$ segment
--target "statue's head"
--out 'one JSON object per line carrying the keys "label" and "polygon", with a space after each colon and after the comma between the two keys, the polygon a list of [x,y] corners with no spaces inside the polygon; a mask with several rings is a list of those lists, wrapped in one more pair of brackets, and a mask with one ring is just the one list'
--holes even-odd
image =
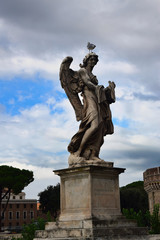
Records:
{"label": "statue's head", "polygon": [[99,56],[92,52],[90,53],[88,53],[83,60],[83,64],[80,64],[81,69],[83,66],[85,68],[87,65],[89,61],[89,59],[94,58],[95,58],[95,63],[96,65],[99,60],[98,57]]}

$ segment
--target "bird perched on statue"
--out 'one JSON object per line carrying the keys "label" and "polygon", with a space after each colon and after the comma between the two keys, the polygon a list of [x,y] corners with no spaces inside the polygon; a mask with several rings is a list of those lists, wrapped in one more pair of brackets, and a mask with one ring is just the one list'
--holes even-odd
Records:
{"label": "bird perched on statue", "polygon": [[87,47],[89,50],[89,52],[93,52],[91,51],[97,46],[93,44],[89,42],[88,41]]}

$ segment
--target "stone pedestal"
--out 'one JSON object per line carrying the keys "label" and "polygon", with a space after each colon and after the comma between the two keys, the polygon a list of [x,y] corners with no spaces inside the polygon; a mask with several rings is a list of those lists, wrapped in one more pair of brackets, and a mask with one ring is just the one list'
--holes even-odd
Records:
{"label": "stone pedestal", "polygon": [[[102,166],[89,165],[87,166],[83,166],[53,171],[54,173],[60,176],[61,182],[61,211],[58,223],[47,223],[45,231],[37,231],[35,240],[41,239],[48,240],[54,239],[56,240],[65,239],[72,240],[76,239],[81,240],[99,240],[108,239],[112,240],[121,239],[133,239],[131,236],[139,235],[134,239],[147,239],[142,237],[142,235],[147,233],[146,228],[138,228],[135,222],[127,220],[121,215],[120,207],[119,184],[119,174],[124,172],[125,169]],[[137,237],[141,235],[141,238]]]}
{"label": "stone pedestal", "polygon": [[61,208],[60,221],[78,220],[95,219],[104,220],[109,218],[113,215],[121,215],[120,208],[119,183],[119,174],[125,171],[121,168],[113,168],[98,166],[85,166],[83,167],[71,168],[60,170],[54,171],[61,179]]}

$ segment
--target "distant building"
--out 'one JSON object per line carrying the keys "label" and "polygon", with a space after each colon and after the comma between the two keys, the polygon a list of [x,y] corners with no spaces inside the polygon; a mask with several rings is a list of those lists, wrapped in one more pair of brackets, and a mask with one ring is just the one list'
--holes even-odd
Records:
{"label": "distant building", "polygon": [[160,167],[154,167],[156,168],[151,168],[146,170],[143,174],[144,182],[144,188],[147,193],[148,193],[149,203],[149,209],[152,214],[154,207],[155,204],[160,204]]}
{"label": "distant building", "polygon": [[8,196],[4,197],[6,198],[2,200],[1,210],[2,222],[2,230],[17,230],[21,229],[24,224],[28,224],[32,222],[32,220],[37,218],[37,200],[35,199],[25,199],[25,195],[27,195],[23,192],[22,192],[17,195],[11,193],[10,199],[8,203],[7,209],[5,211],[3,215],[3,211],[8,198]]}

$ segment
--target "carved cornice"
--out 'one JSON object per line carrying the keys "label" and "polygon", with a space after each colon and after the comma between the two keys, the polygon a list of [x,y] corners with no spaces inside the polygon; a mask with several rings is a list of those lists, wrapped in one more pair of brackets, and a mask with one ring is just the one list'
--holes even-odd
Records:
{"label": "carved cornice", "polygon": [[147,192],[160,190],[160,182],[150,182],[144,185],[145,192],[146,191]]}

